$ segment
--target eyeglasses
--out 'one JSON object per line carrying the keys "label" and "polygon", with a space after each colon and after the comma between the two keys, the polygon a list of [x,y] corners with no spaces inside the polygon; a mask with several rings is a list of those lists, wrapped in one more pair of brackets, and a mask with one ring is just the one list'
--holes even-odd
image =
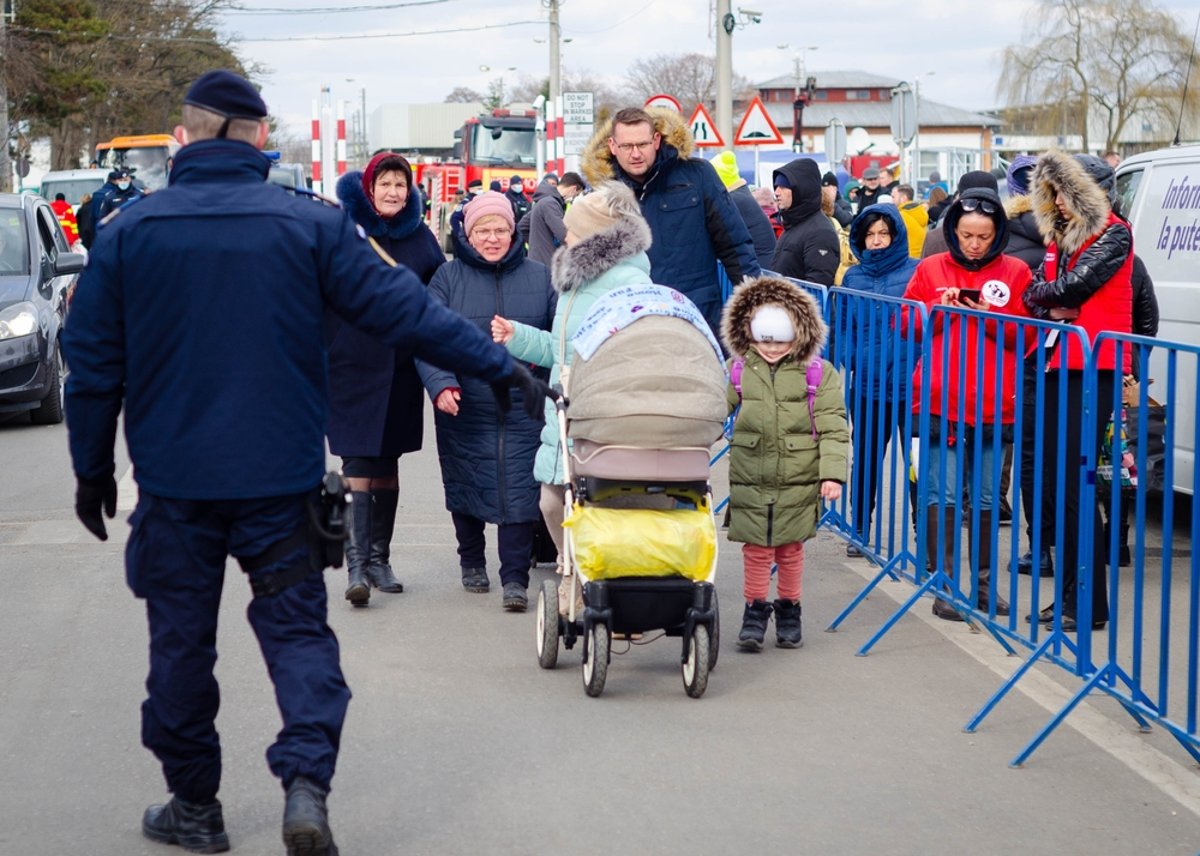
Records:
{"label": "eyeglasses", "polygon": [[504,228],[499,228],[495,229],[476,229],[471,232],[471,237],[477,238],[481,240],[496,239],[502,239],[503,237],[511,235],[511,230]]}
{"label": "eyeglasses", "polygon": [[618,149],[623,153],[628,154],[635,150],[644,152],[650,150],[654,145],[654,140],[649,141],[632,143],[624,143],[616,144]]}
{"label": "eyeglasses", "polygon": [[964,198],[960,200],[963,212],[973,212],[978,209],[987,215],[994,215],[998,209],[996,205],[990,201],[974,198]]}

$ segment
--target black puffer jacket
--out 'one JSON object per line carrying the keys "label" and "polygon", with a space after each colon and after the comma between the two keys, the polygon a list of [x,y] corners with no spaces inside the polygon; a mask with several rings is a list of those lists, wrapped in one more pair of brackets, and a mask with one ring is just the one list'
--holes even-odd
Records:
{"label": "black puffer jacket", "polygon": [[[542,426],[526,416],[517,391],[512,392],[513,405],[507,414],[500,413],[489,384],[474,378],[445,371],[418,361],[417,369],[432,401],[446,388],[460,388],[459,414],[452,416],[435,409],[435,426],[447,509],[495,523],[533,522],[539,518],[539,487],[532,472]],[[432,296],[490,335],[490,323],[495,314],[549,331],[557,304],[548,268],[525,258],[524,248],[515,241],[509,253],[497,263],[489,263],[456,234],[455,260],[440,267],[428,287]]]}
{"label": "black puffer jacket", "polygon": [[1005,211],[1008,218],[1008,233],[1007,242],[1003,250],[1005,254],[1016,257],[1027,264],[1032,271],[1036,272],[1045,256],[1046,247],[1033,213],[1031,201],[1027,195],[1009,197],[1005,205]]}
{"label": "black puffer jacket", "polygon": [[779,238],[770,269],[780,275],[832,287],[840,259],[840,248],[838,236],[829,220],[822,211],[821,174],[817,164],[809,158],[799,158],[774,171],[773,177],[782,175],[790,183],[792,190],[792,205],[780,212],[785,231]]}
{"label": "black puffer jacket", "polygon": [[753,241],[755,254],[761,267],[766,270],[771,264],[777,243],[774,231],[769,220],[747,185],[744,183],[729,190],[729,197],[741,216]]}

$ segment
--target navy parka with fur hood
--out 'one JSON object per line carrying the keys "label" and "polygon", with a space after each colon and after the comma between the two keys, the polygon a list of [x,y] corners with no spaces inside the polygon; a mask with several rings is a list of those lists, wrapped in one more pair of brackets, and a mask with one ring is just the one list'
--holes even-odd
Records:
{"label": "navy parka with fur hood", "polygon": [[581,155],[581,170],[592,187],[615,178],[633,189],[654,238],[649,251],[652,282],[672,287],[686,295],[705,317],[715,334],[719,329],[723,297],[717,279],[717,260],[721,261],[732,284],[761,273],[749,231],[712,166],[704,160],[691,157],[695,144],[684,118],[671,109],[649,109],[656,131],[663,135],[657,159],[642,183],[625,174],[607,147],[612,128],[611,120],[599,127]]}
{"label": "navy parka with fur hood", "polygon": [[[909,255],[906,225],[896,206],[888,204],[878,204],[867,207],[856,215],[850,226],[850,248],[859,263],[846,271],[841,287],[889,297],[902,298],[919,262]],[[872,400],[893,398],[893,377],[900,377],[899,394],[905,396],[912,370],[907,361],[907,346],[901,343],[899,361],[895,360],[892,339],[898,333],[888,322],[895,309],[876,310],[872,348],[868,353],[858,342],[848,350],[850,354],[870,361],[873,365],[855,367],[855,394],[862,394],[859,383],[870,383],[869,394]],[[879,214],[891,223],[894,235],[889,246],[876,250],[864,249],[869,218],[874,223],[873,214]],[[851,319],[847,328],[853,338],[857,328],[868,331],[873,327],[869,317],[855,317],[870,312],[872,304],[861,300],[847,300]],[[920,345],[914,346],[914,359],[920,355]],[[880,353],[886,354],[880,363]]]}
{"label": "navy parka with fur hood", "polygon": [[[366,457],[394,457],[421,449],[423,440],[424,406],[421,383],[410,351],[390,347],[378,339],[350,325],[333,313],[326,313],[325,330],[329,358],[330,408],[327,432],[331,453],[341,456]],[[399,215],[386,220],[378,215],[363,189],[361,170],[344,174],[337,183],[337,195],[347,213],[391,259],[410,268],[426,286],[445,259],[433,234],[423,222],[421,201],[417,194],[411,193]]]}
{"label": "navy parka with fur hood", "polygon": [[[489,384],[471,377],[446,371],[418,361],[418,369],[431,401],[446,388],[460,388],[459,414],[453,416],[434,410],[439,455],[447,510],[499,524],[533,522],[540,518],[539,504],[540,486],[532,474],[542,426],[525,414],[519,391],[512,390],[512,406],[507,415],[499,411]],[[558,301],[546,266],[526,258],[525,250],[515,237],[507,256],[495,263],[488,263],[458,232],[454,233],[456,259],[440,267],[429,286],[431,296],[461,315],[490,337],[490,323],[495,315],[549,331]]]}

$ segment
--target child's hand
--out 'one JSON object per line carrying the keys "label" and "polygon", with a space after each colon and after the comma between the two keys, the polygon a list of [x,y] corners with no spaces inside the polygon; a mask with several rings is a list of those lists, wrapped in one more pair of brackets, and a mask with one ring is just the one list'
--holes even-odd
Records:
{"label": "child's hand", "polygon": [[826,480],[821,483],[821,498],[828,501],[836,501],[840,499],[842,494],[842,485],[837,481]]}
{"label": "child's hand", "polygon": [[507,344],[512,338],[515,332],[515,328],[512,322],[496,314],[492,320],[490,325],[494,343]]}

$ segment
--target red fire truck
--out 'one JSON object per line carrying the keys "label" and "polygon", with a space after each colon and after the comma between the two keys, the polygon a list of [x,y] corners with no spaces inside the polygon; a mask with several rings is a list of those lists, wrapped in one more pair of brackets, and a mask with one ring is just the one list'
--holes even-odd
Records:
{"label": "red fire truck", "polygon": [[422,187],[430,201],[429,222],[443,247],[449,250],[449,217],[457,201],[459,191],[465,192],[469,183],[477,179],[482,181],[485,191],[493,180],[499,181],[503,190],[507,190],[511,176],[520,175],[524,181],[536,180],[537,145],[536,130],[537,111],[533,110],[494,109],[489,113],[467,119],[461,130],[455,131],[454,155],[450,160],[427,163],[414,163],[414,182]]}

